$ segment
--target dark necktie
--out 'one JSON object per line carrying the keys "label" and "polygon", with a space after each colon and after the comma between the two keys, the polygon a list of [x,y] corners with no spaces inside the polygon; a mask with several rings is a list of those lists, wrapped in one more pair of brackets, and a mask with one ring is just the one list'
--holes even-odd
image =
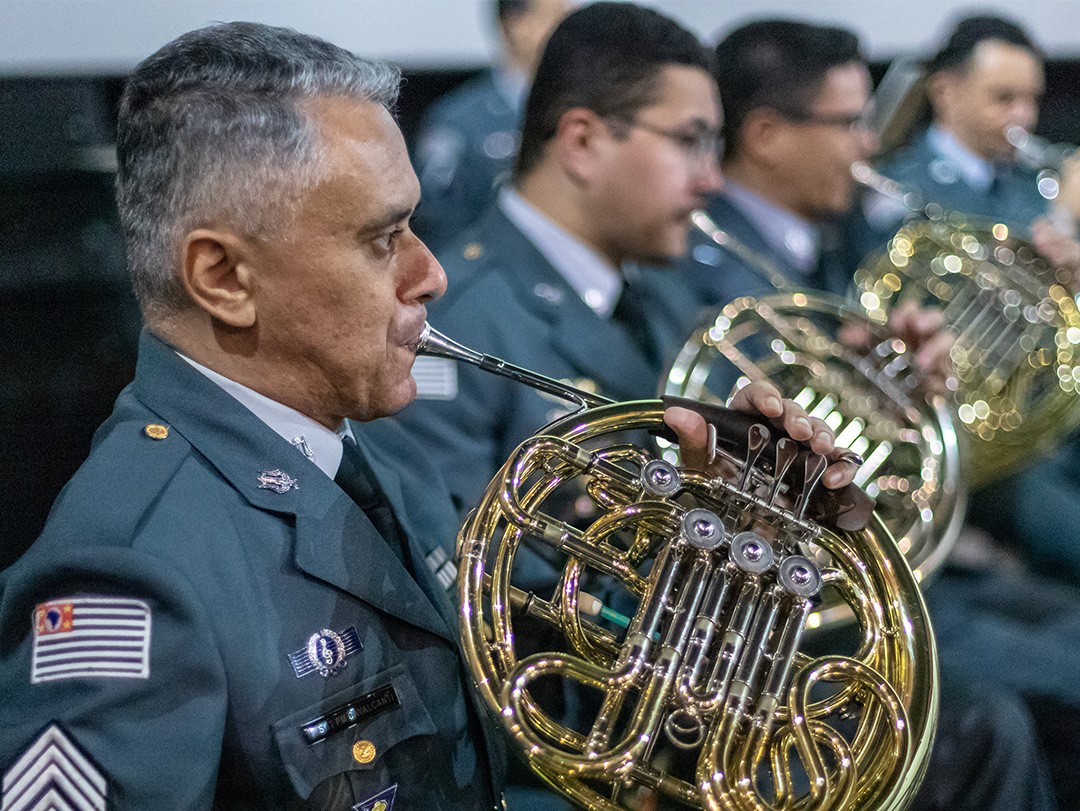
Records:
{"label": "dark necktie", "polygon": [[347,436],[342,439],[343,449],[342,460],[334,480],[350,497],[365,514],[390,548],[410,573],[413,571],[409,557],[405,552],[401,535],[389,504],[378,484],[373,471],[352,437]]}
{"label": "dark necktie", "polygon": [[636,285],[626,281],[612,314],[612,320],[621,326],[641,352],[646,361],[652,366],[658,365],[660,359],[658,343],[652,329],[652,321],[649,317],[648,309],[649,303],[640,289],[641,285]]}

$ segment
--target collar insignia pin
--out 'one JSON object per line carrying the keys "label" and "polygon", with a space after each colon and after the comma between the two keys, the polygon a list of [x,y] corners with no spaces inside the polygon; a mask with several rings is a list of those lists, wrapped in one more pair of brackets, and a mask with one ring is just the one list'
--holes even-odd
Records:
{"label": "collar insignia pin", "polygon": [[315,457],[308,444],[305,436],[301,435],[291,440],[291,444],[302,452],[309,460],[313,462],[315,461]]}
{"label": "collar insignia pin", "polygon": [[296,479],[295,479],[280,469],[262,470],[258,477],[258,487],[261,489],[269,489],[276,493],[281,494],[285,493],[292,489],[299,489],[299,485]]}
{"label": "collar insignia pin", "polygon": [[377,794],[352,806],[351,811],[392,811],[396,797],[396,792],[399,785],[395,783]]}

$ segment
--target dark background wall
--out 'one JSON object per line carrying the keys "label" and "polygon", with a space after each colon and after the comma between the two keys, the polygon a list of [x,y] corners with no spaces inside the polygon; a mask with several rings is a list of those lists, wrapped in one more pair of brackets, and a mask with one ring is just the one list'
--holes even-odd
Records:
{"label": "dark background wall", "polygon": [[[0,78],[0,358],[0,569],[12,562],[39,533],[55,496],[87,454],[93,431],[109,414],[113,400],[132,375],[140,319],[128,285],[109,172],[116,106],[123,80],[112,76],[95,78]],[[1048,90],[1038,133],[1056,141],[1080,141],[1080,59],[1054,59],[1047,66]],[[408,140],[414,135],[422,111],[432,100],[475,72],[468,70],[406,72],[398,117]],[[874,65],[875,78],[881,78],[885,65]]]}

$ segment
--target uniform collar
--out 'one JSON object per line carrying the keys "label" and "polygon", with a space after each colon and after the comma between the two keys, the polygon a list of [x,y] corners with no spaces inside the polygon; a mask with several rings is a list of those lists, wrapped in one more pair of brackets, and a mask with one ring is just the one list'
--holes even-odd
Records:
{"label": "uniform collar", "polygon": [[803,276],[809,276],[817,267],[821,245],[821,233],[818,227],[795,214],[774,204],[747,188],[729,179],[725,181],[724,196],[746,217],[772,249],[777,252],[792,269]]}
{"label": "uniform collar", "polygon": [[493,84],[510,109],[514,111],[520,115],[523,111],[529,88],[529,77],[523,72],[503,63],[498,63],[492,70],[491,76]]}
{"label": "uniform collar", "polygon": [[942,157],[952,162],[967,185],[979,191],[988,191],[995,177],[994,164],[977,155],[966,147],[950,132],[932,124],[927,131],[927,141],[932,150]]}
{"label": "uniform collar", "polygon": [[536,247],[558,273],[593,312],[605,319],[611,316],[623,288],[623,278],[619,271],[598,253],[571,234],[526,200],[513,188],[502,188],[497,204],[504,214]]}
{"label": "uniform collar", "polygon": [[334,478],[340,465],[342,454],[342,437],[352,432],[345,421],[336,433],[296,410],[269,398],[194,361],[178,351],[177,355],[238,401],[269,427],[295,447],[329,477]]}

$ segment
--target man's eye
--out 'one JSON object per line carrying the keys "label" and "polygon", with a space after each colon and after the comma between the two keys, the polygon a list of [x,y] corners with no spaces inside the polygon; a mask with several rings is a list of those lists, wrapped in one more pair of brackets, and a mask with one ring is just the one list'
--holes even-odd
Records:
{"label": "man's eye", "polygon": [[675,138],[680,147],[690,152],[695,152],[701,149],[703,139],[699,134],[682,133],[676,133]]}
{"label": "man's eye", "polygon": [[399,238],[404,232],[405,228],[397,228],[382,235],[374,240],[374,244],[379,251],[387,253],[392,252],[396,246]]}

